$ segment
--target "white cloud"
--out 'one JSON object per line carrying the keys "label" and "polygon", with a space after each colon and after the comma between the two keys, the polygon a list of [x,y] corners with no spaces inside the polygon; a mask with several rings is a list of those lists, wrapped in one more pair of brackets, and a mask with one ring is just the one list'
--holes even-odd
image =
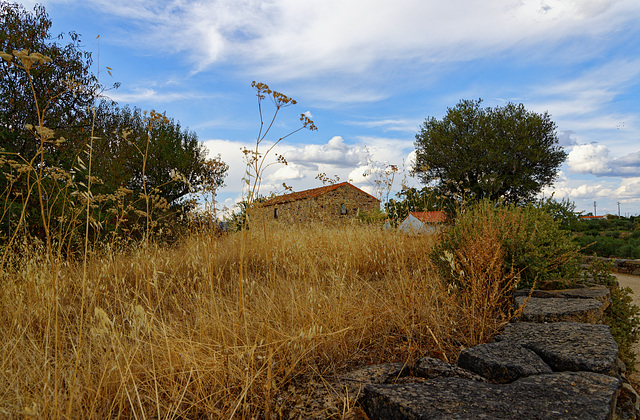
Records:
{"label": "white cloud", "polygon": [[607,176],[630,177],[640,176],[640,152],[634,152],[618,158],[610,158],[609,150],[606,146],[599,144],[582,144],[574,147],[568,156],[567,163],[572,171],[576,173],[587,174],[592,174],[598,176]]}
{"label": "white cloud", "polygon": [[[538,87],[530,94],[540,99],[531,105],[539,112],[549,111],[555,119],[571,120],[573,118],[592,114],[598,120],[588,122],[589,127],[613,128],[633,115],[602,115],[602,105],[610,102],[618,95],[625,92],[629,86],[635,84],[640,73],[640,59],[631,60],[627,59],[614,59],[601,66],[592,68],[572,79],[566,80],[556,80],[547,85]],[[603,122],[598,124],[597,121]]]}
{"label": "white cloud", "polygon": [[575,134],[576,133],[572,130],[566,130],[559,133],[558,134],[558,139],[559,143],[562,147],[566,148],[577,145],[578,143],[576,139],[571,136]]}
{"label": "white cloud", "polygon": [[605,146],[602,145],[587,144],[575,146],[568,156],[567,161],[569,167],[573,172],[580,173],[589,173],[597,175],[604,175],[611,172],[610,164],[609,151]]}
{"label": "white cloud", "polygon": [[415,166],[416,162],[416,152],[417,151],[413,150],[408,155],[405,160],[408,172],[411,172]]}
{"label": "white cloud", "polygon": [[409,60],[427,64],[475,59],[491,52],[520,48],[544,47],[566,37],[586,36],[596,43],[596,36],[623,29],[625,25],[634,24],[640,15],[640,8],[635,0],[610,1],[606,0],[537,0],[474,2],[455,0],[444,2],[409,0],[388,1],[384,0],[327,0],[319,2],[301,2],[297,0],[188,0],[167,2],[115,0],[91,0],[92,7],[134,21],[138,37],[126,40],[144,43],[144,48],[161,46],[165,50],[186,52],[196,68],[203,69],[214,63],[234,58],[246,63],[258,64],[267,75],[286,79],[323,73],[327,71],[343,74],[360,74],[373,68],[382,61]]}
{"label": "white cloud", "polygon": [[304,178],[301,168],[294,164],[288,164],[280,167],[268,176],[267,179],[269,182],[278,183],[286,181],[297,180]]}
{"label": "white cloud", "polygon": [[312,144],[303,146],[302,148],[291,148],[283,154],[288,161],[317,168],[319,164],[323,164],[335,166],[341,168],[352,167],[365,161],[367,157],[367,152],[362,147],[346,145],[341,136],[335,136],[323,145]]}
{"label": "white cloud", "polygon": [[131,103],[135,104],[144,103],[164,103],[188,99],[199,99],[207,97],[201,94],[186,92],[159,92],[152,88],[135,88],[128,92],[117,90],[110,91],[106,96],[115,101],[121,103]]}
{"label": "white cloud", "polygon": [[385,131],[397,131],[411,133],[415,134],[424,120],[422,119],[400,119],[386,118],[388,119],[375,120],[353,121],[348,121],[347,124],[369,128],[379,128]]}
{"label": "white cloud", "polygon": [[[552,194],[556,200],[567,199],[576,203],[578,211],[589,212],[594,212],[594,201],[596,205],[596,212],[600,215],[608,213],[617,214],[617,204],[621,203],[621,214],[625,214],[637,206],[640,201],[640,177],[632,177],[620,179],[608,177],[603,179],[592,176],[593,179],[571,179],[565,173],[561,171],[557,180],[554,185],[543,190],[543,195],[548,197]],[[633,212],[629,214],[638,214]]]}

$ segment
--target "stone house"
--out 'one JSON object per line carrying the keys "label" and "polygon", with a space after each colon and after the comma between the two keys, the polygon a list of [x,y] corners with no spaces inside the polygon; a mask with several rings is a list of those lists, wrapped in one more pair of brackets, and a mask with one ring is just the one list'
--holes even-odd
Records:
{"label": "stone house", "polygon": [[320,222],[326,224],[342,223],[352,219],[361,211],[370,212],[380,208],[380,200],[347,182],[311,189],[275,197],[258,204],[248,211],[250,220],[264,220],[269,222],[288,223],[305,223]]}
{"label": "stone house", "polygon": [[424,212],[410,212],[408,216],[404,219],[398,227],[398,229],[407,233],[414,233],[412,234],[425,233],[430,234],[439,232],[446,221],[446,213],[439,211],[426,211]]}

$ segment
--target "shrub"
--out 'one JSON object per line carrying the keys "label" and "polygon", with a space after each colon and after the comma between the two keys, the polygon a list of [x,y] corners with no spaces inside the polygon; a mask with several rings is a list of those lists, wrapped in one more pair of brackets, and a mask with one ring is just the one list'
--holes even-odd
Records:
{"label": "shrub", "polygon": [[631,371],[635,370],[636,357],[632,349],[633,345],[640,340],[640,307],[634,304],[631,295],[634,292],[629,288],[619,288],[617,280],[611,273],[613,266],[613,262],[597,258],[595,254],[586,269],[586,273],[591,280],[595,283],[607,286],[610,291],[612,301],[611,305],[607,308],[604,314],[603,323],[609,326],[612,334],[619,347],[619,357]]}
{"label": "shrub", "polygon": [[626,365],[628,369],[635,370],[636,356],[632,348],[634,344],[640,342],[640,307],[632,303],[632,289],[626,288],[610,287],[612,304],[605,312],[603,323],[609,326],[612,334],[619,347],[619,357]]}
{"label": "shrub", "polygon": [[380,226],[384,226],[386,221],[388,220],[387,214],[378,208],[377,208],[369,212],[358,209],[357,218],[362,223]]}
{"label": "shrub", "polygon": [[485,200],[459,210],[454,225],[444,233],[440,244],[433,249],[431,256],[432,260],[438,268],[441,276],[451,282],[458,282],[460,275],[452,270],[445,254],[454,255],[468,243],[483,238],[488,229],[496,229],[500,243],[504,252],[504,272],[516,272],[520,277],[519,287],[531,287],[537,282],[549,280],[576,278],[579,268],[578,246],[574,242],[570,232],[560,229],[558,222],[544,210],[530,205],[526,206],[506,205]]}

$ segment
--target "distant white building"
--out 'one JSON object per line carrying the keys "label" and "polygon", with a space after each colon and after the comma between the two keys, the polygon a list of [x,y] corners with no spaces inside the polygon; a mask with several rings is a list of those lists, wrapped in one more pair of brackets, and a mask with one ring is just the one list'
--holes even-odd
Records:
{"label": "distant white building", "polygon": [[439,232],[442,228],[443,224],[446,220],[446,214],[441,211],[428,211],[424,212],[410,212],[409,214],[398,227],[398,229],[404,232],[414,234],[431,234]]}

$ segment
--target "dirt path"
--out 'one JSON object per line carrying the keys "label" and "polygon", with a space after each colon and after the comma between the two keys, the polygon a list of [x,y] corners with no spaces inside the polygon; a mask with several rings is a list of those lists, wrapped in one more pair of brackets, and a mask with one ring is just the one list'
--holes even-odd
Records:
{"label": "dirt path", "polygon": [[617,278],[620,286],[624,287],[628,287],[632,289],[634,293],[632,295],[634,303],[640,306],[640,276],[629,275],[625,274],[613,273]]}
{"label": "dirt path", "polygon": [[[631,295],[633,299],[633,303],[640,306],[640,276],[628,275],[626,274],[612,273],[616,276],[621,287],[628,287],[633,290],[633,294]],[[640,342],[634,346],[634,351],[637,356],[638,362],[636,365],[636,370],[640,372]]]}

